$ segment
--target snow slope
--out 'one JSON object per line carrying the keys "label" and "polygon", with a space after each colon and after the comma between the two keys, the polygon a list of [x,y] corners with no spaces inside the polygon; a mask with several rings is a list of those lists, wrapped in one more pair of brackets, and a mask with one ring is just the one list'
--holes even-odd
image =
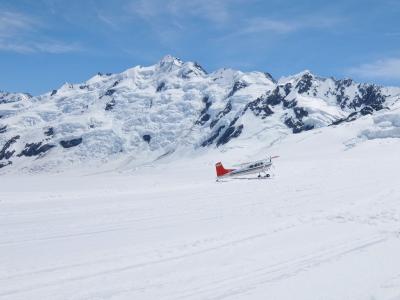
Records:
{"label": "snow slope", "polygon": [[[168,156],[156,163],[139,167],[135,172],[81,173],[27,176],[13,175],[3,176],[0,200],[0,299],[14,300],[27,299],[55,300],[60,299],[274,299],[348,299],[357,300],[374,299],[391,300],[400,299],[400,186],[398,182],[400,141],[397,137],[400,117],[399,109],[364,116],[352,122],[302,132],[278,140],[271,146],[254,138],[243,142],[241,147],[234,143],[223,151],[214,148],[186,155],[182,152]],[[214,182],[214,163],[220,159],[227,165],[267,155],[279,155],[272,180],[239,180],[221,183]]]}
{"label": "snow slope", "polygon": [[354,120],[364,115],[373,114],[384,109],[389,109],[400,100],[400,89],[355,83],[351,79],[339,80],[318,77],[307,71],[275,81],[270,74],[261,72],[243,72],[230,69],[221,69],[209,74],[196,62],[184,62],[171,56],[167,56],[154,65],[146,67],[138,66],[117,74],[98,74],[85,82],[78,84],[66,83],[61,87],[43,95],[32,97],[28,95],[0,93],[0,168],[2,173],[17,172],[59,172],[77,168],[104,169],[132,168],[175,152],[202,152],[203,148],[230,147],[252,143],[256,140],[265,145],[271,144],[287,135]]}

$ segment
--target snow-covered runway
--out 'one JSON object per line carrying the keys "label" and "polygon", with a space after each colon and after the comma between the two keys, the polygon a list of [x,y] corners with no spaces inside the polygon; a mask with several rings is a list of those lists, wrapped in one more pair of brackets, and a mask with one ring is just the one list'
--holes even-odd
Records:
{"label": "snow-covered runway", "polygon": [[139,169],[135,173],[123,174],[112,173],[76,175],[67,174],[27,176],[8,175],[1,178],[0,205],[0,299],[290,299],[400,299],[400,188],[398,176],[400,142],[395,139],[368,141],[349,149],[335,142],[335,130],[326,129],[327,134],[311,133],[294,136],[268,150],[282,156],[277,162],[274,179],[268,180],[239,180],[222,183],[215,183],[213,163],[221,158],[228,163],[237,160],[238,152],[232,151],[215,158],[215,153]]}

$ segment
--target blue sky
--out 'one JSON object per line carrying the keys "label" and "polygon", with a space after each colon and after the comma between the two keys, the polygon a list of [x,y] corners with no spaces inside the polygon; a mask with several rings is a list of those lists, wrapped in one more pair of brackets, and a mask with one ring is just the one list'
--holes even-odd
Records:
{"label": "blue sky", "polygon": [[82,82],[98,72],[120,72],[132,66],[153,64],[166,54],[171,54],[185,60],[197,61],[209,72],[224,66],[248,71],[255,70],[270,72],[276,78],[308,69],[321,76],[352,77],[356,80],[391,85],[400,85],[400,1],[394,0],[339,0],[333,1],[311,0],[288,0],[284,1],[272,0],[115,0],[111,1],[101,0],[0,0],[0,90],[29,92],[36,95],[58,87],[65,82]]}

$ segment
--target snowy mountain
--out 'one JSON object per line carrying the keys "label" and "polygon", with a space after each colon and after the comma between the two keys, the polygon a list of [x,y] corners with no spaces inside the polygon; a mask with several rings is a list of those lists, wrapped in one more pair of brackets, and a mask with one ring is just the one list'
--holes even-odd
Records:
{"label": "snowy mountain", "polygon": [[155,65],[147,67],[138,66],[117,74],[99,74],[80,84],[65,84],[60,88],[36,97],[25,94],[0,93],[0,168],[11,169],[12,165],[19,169],[38,171],[62,170],[72,165],[99,166],[109,162],[116,167],[137,165],[145,162],[149,162],[178,150],[186,151],[214,147],[246,146],[249,141],[269,145],[287,135],[351,121],[382,110],[389,110],[400,100],[400,88],[389,88],[368,84],[358,84],[349,79],[339,80],[318,77],[308,71],[276,80],[269,73],[257,72],[243,72],[230,69],[221,69],[209,74],[196,62],[184,62],[171,56],[166,56]]}

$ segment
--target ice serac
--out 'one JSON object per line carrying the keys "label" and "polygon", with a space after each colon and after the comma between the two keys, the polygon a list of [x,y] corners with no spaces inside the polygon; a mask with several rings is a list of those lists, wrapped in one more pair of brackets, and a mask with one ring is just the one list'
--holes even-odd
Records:
{"label": "ice serac", "polygon": [[29,94],[25,93],[12,93],[1,91],[0,92],[0,104],[11,103],[27,100],[31,98],[33,97]]}
{"label": "ice serac", "polygon": [[[81,165],[96,167],[109,163],[118,166],[127,166],[150,162],[180,149],[195,151],[199,149],[234,147],[253,140],[268,145],[284,136],[327,126],[343,124],[390,109],[400,98],[400,89],[357,83],[350,79],[339,80],[320,77],[307,70],[295,75],[276,80],[267,72],[245,72],[225,68],[209,73],[197,62],[185,62],[168,54],[153,66],[137,66],[117,74],[99,73],[85,82],[75,84],[69,83],[42,95],[34,97],[27,94],[0,93],[0,165],[3,171],[18,169],[41,171],[58,171]],[[372,129],[363,135],[372,136]]]}

